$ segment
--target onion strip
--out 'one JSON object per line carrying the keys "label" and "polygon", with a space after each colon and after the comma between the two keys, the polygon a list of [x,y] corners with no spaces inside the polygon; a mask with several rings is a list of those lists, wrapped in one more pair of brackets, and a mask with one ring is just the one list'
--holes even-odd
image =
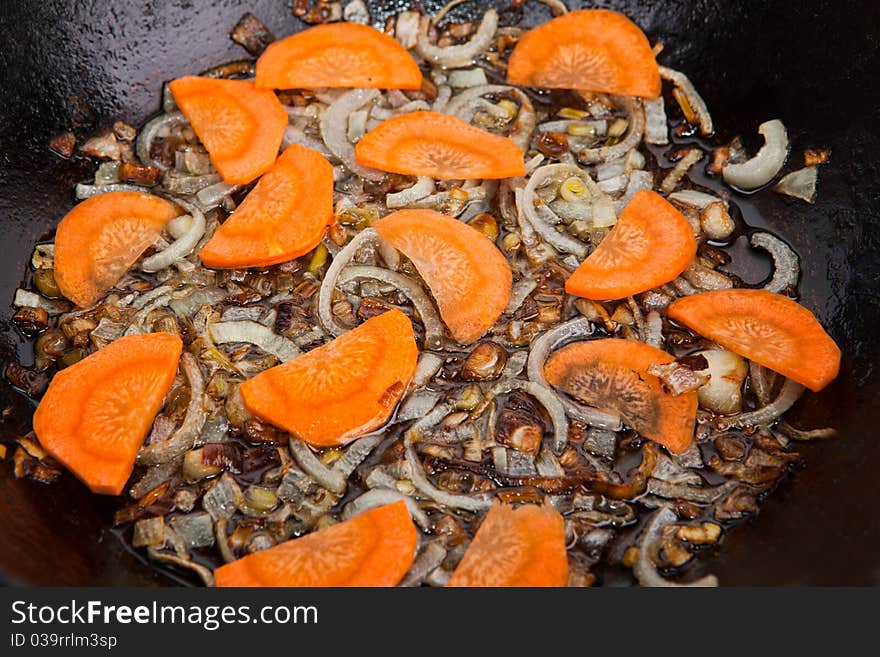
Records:
{"label": "onion strip", "polygon": [[677,519],[676,514],[669,507],[662,507],[653,514],[646,525],[637,544],[638,550],[638,557],[634,566],[634,573],[641,586],[652,587],[718,587],[718,579],[713,575],[708,575],[689,583],[676,583],[663,578],[658,572],[653,560],[659,549],[663,528],[674,523]]}
{"label": "onion strip", "polygon": [[476,32],[468,42],[463,44],[450,46],[443,48],[431,43],[428,38],[428,21],[424,23],[420,30],[415,49],[418,54],[433,65],[437,65],[447,68],[457,68],[469,66],[473,63],[476,57],[490,46],[494,38],[498,23],[498,13],[493,9],[489,9],[484,15],[479,27]]}
{"label": "onion strip", "polygon": [[181,358],[181,365],[186,376],[190,387],[190,398],[185,417],[181,425],[167,440],[143,446],[138,453],[136,462],[140,465],[153,465],[165,463],[180,458],[186,452],[192,448],[201,432],[207,416],[203,399],[205,391],[204,380],[197,362],[194,356],[185,351]]}
{"label": "onion strip", "polygon": [[752,246],[765,250],[770,254],[773,260],[773,273],[771,279],[764,285],[764,289],[776,293],[783,293],[796,288],[800,273],[798,256],[789,245],[770,233],[764,232],[756,232],[751,235],[749,241]]}
{"label": "onion strip", "polygon": [[265,352],[276,356],[282,363],[297,357],[302,353],[295,343],[288,339],[275,333],[272,329],[257,322],[249,320],[238,320],[236,321],[222,321],[211,324],[210,329],[211,335],[215,343],[219,344],[236,343],[249,343],[255,345]]}
{"label": "onion strip", "polygon": [[699,94],[694,86],[686,75],[676,70],[664,66],[660,66],[659,71],[662,78],[671,82],[683,93],[688,103],[695,114],[699,124],[701,134],[706,135],[711,135],[714,131],[714,127],[712,118],[705,102]]}
{"label": "onion strip", "polygon": [[437,349],[441,347],[443,336],[443,324],[431,300],[421,287],[412,279],[399,273],[378,267],[362,266],[351,266],[342,271],[337,279],[339,284],[344,284],[353,280],[367,278],[383,282],[393,286],[409,298],[418,312],[425,329],[425,347],[429,349]]}
{"label": "onion strip", "polygon": [[185,232],[176,238],[174,242],[161,251],[145,259],[140,266],[142,270],[148,272],[155,272],[165,268],[188,256],[195,248],[204,235],[206,228],[206,220],[204,215],[195,205],[180,199],[174,199],[174,203],[178,205],[188,212],[191,218]]}

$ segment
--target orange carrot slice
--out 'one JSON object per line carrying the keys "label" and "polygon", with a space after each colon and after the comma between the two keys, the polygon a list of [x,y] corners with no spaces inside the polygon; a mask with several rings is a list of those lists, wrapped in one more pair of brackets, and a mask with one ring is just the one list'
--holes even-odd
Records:
{"label": "orange carrot slice", "polygon": [[71,366],[60,371],[52,380],[34,415],[32,427],[45,450],[71,471],[95,493],[120,495],[132,471],[136,456],[175,377],[183,344],[178,337],[163,333],[133,335],[121,338]]}
{"label": "orange carrot slice", "polygon": [[218,568],[214,573],[216,587],[389,587],[397,585],[412,565],[417,545],[417,532],[403,500],[365,512],[351,519],[244,557]]}
{"label": "orange carrot slice", "polygon": [[416,62],[396,39],[371,27],[354,23],[333,23],[313,27],[271,44],[259,58],[256,65],[256,83],[258,87],[282,89],[326,87],[405,89],[420,89],[422,82],[422,75]]}
{"label": "orange carrot slice", "polygon": [[810,311],[787,297],[764,290],[730,289],[702,293],[675,300],[668,308],[669,317],[738,354],[775,371],[815,391],[821,390],[837,376],[840,364],[841,351]]}
{"label": "orange carrot slice", "polygon": [[315,446],[328,446],[344,444],[384,424],[389,418],[414,374],[418,354],[411,323],[406,315],[395,309],[375,317],[324,345],[283,364],[262,372],[241,385],[240,389],[246,408],[253,414]]}
{"label": "orange carrot slice", "polygon": [[526,86],[586,90],[621,95],[654,98],[660,96],[661,84],[658,66],[647,38],[638,26],[621,13],[602,9],[574,10],[530,30],[519,40],[509,60],[507,76],[509,82]]}
{"label": "orange carrot slice", "polygon": [[355,157],[359,164],[384,171],[419,176],[429,176],[439,180],[478,179],[491,179],[521,176],[525,174],[523,153],[512,140],[482,130],[457,117],[433,112],[419,111],[400,115],[384,121],[364,136],[355,147]]}
{"label": "orange carrot slice", "polygon": [[567,584],[569,572],[566,550],[564,523],[562,516],[550,505],[524,505],[517,508],[497,501],[490,509],[447,585],[451,587],[561,587]]}
{"label": "orange carrot slice", "polygon": [[247,184],[269,170],[276,158],[289,119],[277,96],[270,90],[258,89],[253,82],[189,76],[172,81],[169,85],[176,103],[188,120],[210,155],[211,160],[227,184]]}
{"label": "orange carrot slice", "polygon": [[453,218],[431,210],[400,210],[381,219],[375,227],[381,237],[411,260],[428,286],[436,301],[441,315],[455,340],[461,343],[474,342],[493,326],[509,302],[512,283],[512,275],[508,262],[492,241],[475,229]]}
{"label": "orange carrot slice", "polygon": [[566,281],[566,290],[569,294],[592,299],[618,299],[646,291],[675,279],[695,258],[697,246],[692,229],[684,216],[667,201],[654,192],[643,190],[638,192],[624,209],[612,230]]}
{"label": "orange carrot slice", "polygon": [[319,244],[333,215],[333,166],[318,152],[297,144],[291,144],[282,154],[235,211],[221,226],[200,252],[200,258],[206,266],[216,268],[241,268],[265,266],[287,261],[307,253]]}
{"label": "orange carrot slice", "polygon": [[651,364],[664,364],[674,361],[674,356],[644,343],[623,339],[609,338],[572,343],[553,353],[545,364],[544,373],[548,382],[590,406],[613,409],[633,428],[645,437],[663,445],[675,453],[684,453],[693,439],[698,398],[695,392],[673,395],[665,392],[659,379],[646,371]]}
{"label": "orange carrot slice", "polygon": [[181,213],[176,206],[156,196],[138,192],[108,192],[85,200],[72,209],[60,222],[56,232],[54,265],[56,280],[62,293],[79,306],[89,306],[117,283],[146,249],[156,241],[168,221]]}

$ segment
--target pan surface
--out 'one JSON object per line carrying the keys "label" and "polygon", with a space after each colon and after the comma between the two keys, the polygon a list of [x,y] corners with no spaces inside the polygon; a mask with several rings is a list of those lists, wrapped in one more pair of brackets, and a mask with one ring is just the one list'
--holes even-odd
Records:
{"label": "pan surface", "polygon": [[[751,140],[760,121],[782,118],[792,136],[795,158],[807,147],[832,148],[832,162],[821,169],[818,200],[814,207],[767,193],[752,197],[735,196],[748,224],[769,227],[789,241],[803,258],[802,302],[816,313],[845,352],[841,377],[828,389],[803,401],[797,417],[804,426],[836,426],[842,433],[838,440],[800,447],[806,467],[787,479],[746,525],[730,532],[708,566],[727,585],[880,585],[880,521],[876,473],[880,465],[878,348],[880,257],[880,86],[880,8],[871,3],[815,0],[756,2],[648,0],[586,3],[624,11],[666,47],[659,61],[686,71],[708,102],[721,138],[738,133]],[[13,312],[7,304],[24,276],[33,243],[50,235],[55,223],[73,204],[72,184],[90,176],[93,166],[83,159],[62,160],[47,149],[50,138],[72,129],[80,140],[119,118],[137,126],[157,110],[163,81],[246,55],[227,35],[244,11],[251,11],[281,37],[302,28],[285,3],[274,0],[192,2],[170,0],[128,4],[102,0],[86,3],[35,1],[4,4],[0,18],[0,62],[5,95],[0,106],[0,222],[4,257],[0,259],[0,358],[32,361],[31,345],[7,323]],[[53,487],[14,479],[8,461],[0,462],[0,579],[34,585],[160,585],[174,582],[130,554],[108,528],[114,501],[93,496],[69,476]],[[33,405],[2,380],[0,384],[0,408],[11,408],[11,416],[0,425],[0,439],[27,432]],[[409,6],[408,0],[368,3],[374,19]],[[547,20],[547,9],[534,1],[524,8],[525,25]],[[474,0],[451,12],[456,18],[484,10],[490,3]],[[421,5],[433,11],[445,3],[432,0]]]}

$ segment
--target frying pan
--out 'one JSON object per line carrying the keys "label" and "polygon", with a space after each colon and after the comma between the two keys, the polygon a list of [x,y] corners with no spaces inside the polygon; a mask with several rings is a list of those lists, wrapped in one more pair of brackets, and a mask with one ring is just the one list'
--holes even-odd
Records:
{"label": "frying pan", "polygon": [[[818,201],[812,206],[768,193],[734,197],[749,224],[769,227],[789,241],[802,257],[802,303],[813,310],[844,350],[841,377],[827,390],[802,400],[796,420],[806,426],[834,425],[842,432],[839,440],[799,446],[806,466],[783,482],[752,519],[730,532],[707,565],[727,585],[880,585],[880,520],[876,471],[880,469],[878,348],[880,259],[880,85],[880,6],[870,2],[682,0],[583,3],[622,10],[665,46],[660,61],[686,71],[708,102],[721,138],[738,133],[751,140],[760,121],[779,117],[787,124],[797,159],[805,147],[831,147],[832,163],[821,167]],[[49,236],[58,219],[73,205],[72,184],[88,178],[94,166],[83,160],[64,160],[48,151],[49,140],[71,128],[80,140],[120,118],[136,126],[158,110],[162,82],[246,55],[227,35],[244,11],[251,11],[281,37],[303,28],[284,1],[269,0],[197,2],[158,0],[144,2],[33,0],[4,3],[0,17],[0,68],[3,84],[0,105],[0,300],[10,300],[24,276],[33,243]],[[13,478],[9,462],[0,462],[0,579],[32,585],[160,585],[174,582],[127,550],[109,528],[114,501],[92,495],[69,476],[53,487]],[[4,382],[0,383],[0,408],[9,408],[0,435],[5,440],[28,430],[33,404]],[[13,310],[0,301],[0,358],[31,362],[32,346],[8,324]],[[375,18],[409,7],[410,0],[367,2]],[[549,18],[547,8],[532,1],[523,10],[523,24],[532,25]],[[468,17],[487,9],[489,2],[474,0],[452,12],[454,17]],[[770,266],[759,261],[750,282],[757,282]],[[444,2],[424,0],[422,7],[435,12]]]}

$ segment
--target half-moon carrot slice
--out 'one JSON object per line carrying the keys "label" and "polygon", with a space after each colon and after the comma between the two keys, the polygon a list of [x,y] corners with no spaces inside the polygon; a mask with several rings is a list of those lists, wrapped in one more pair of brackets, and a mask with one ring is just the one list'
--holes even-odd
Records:
{"label": "half-moon carrot slice", "polygon": [[428,286],[436,301],[441,315],[454,339],[460,343],[474,342],[493,326],[509,302],[512,283],[512,274],[507,260],[494,244],[479,231],[453,218],[431,210],[400,210],[381,219],[375,227],[381,237],[411,260]]}
{"label": "half-moon carrot slice", "polygon": [[592,299],[618,299],[646,291],[675,279],[694,259],[697,247],[692,229],[684,216],[667,201],[653,191],[642,190],[638,192],[624,209],[612,230],[566,281],[566,290],[569,294]]}
{"label": "half-moon carrot slice", "polygon": [[245,406],[251,413],[315,446],[328,446],[344,444],[363,434],[379,427],[388,420],[415,372],[418,353],[410,320],[405,314],[395,309],[374,317],[330,342],[283,364],[262,372],[241,385],[240,389]]}
{"label": "half-moon carrot slice", "polygon": [[588,405],[598,408],[613,409],[633,428],[645,437],[659,443],[675,453],[684,453],[693,439],[698,398],[695,392],[673,395],[666,392],[658,378],[647,372],[649,365],[673,362],[674,356],[644,343],[623,339],[609,338],[572,343],[553,353],[545,364],[544,373],[548,382]]}
{"label": "half-moon carrot slice", "polygon": [[56,281],[65,297],[82,307],[88,306],[117,283],[146,249],[155,243],[169,220],[180,214],[176,206],[154,195],[137,192],[109,192],[86,199],[73,208],[60,222],[56,232],[54,265]]}
{"label": "half-moon carrot slice", "polygon": [[821,390],[837,376],[842,352],[810,311],[787,297],[764,290],[731,289],[701,293],[679,299],[669,305],[669,317],[738,354],[775,371],[815,391]]}
{"label": "half-moon carrot slice", "polygon": [[355,147],[355,156],[358,164],[389,172],[419,176],[429,176],[439,180],[477,179],[493,179],[521,176],[525,174],[523,153],[512,140],[482,130],[457,117],[434,112],[419,111],[400,115],[384,121],[364,136]]}
{"label": "half-moon carrot slice", "polygon": [[447,585],[451,587],[561,587],[567,584],[569,573],[565,540],[564,522],[561,514],[548,504],[541,506],[530,504],[517,507],[496,501],[490,509]]}
{"label": "half-moon carrot slice", "polygon": [[366,512],[351,519],[244,557],[214,570],[215,584],[219,587],[391,587],[397,585],[412,565],[417,545],[417,532],[405,504],[402,500]]}
{"label": "half-moon carrot slice", "polygon": [[509,60],[507,75],[508,81],[525,86],[587,90],[621,95],[654,98],[660,96],[661,84],[658,66],[647,38],[638,26],[621,13],[602,9],[586,9],[568,12],[531,30],[519,40]]}
{"label": "half-moon carrot slice", "polygon": [[277,96],[270,90],[257,88],[253,82],[188,76],[172,81],[169,85],[176,103],[189,121],[208,152],[212,162],[227,184],[246,184],[265,173],[275,161],[288,121],[287,115]]}
{"label": "half-moon carrot slice", "polygon": [[396,39],[369,26],[353,23],[332,23],[313,27],[271,44],[259,58],[256,65],[256,83],[258,87],[281,89],[327,87],[404,89],[420,89],[422,82],[422,75],[416,62]]}
{"label": "half-moon carrot slice", "polygon": [[241,268],[265,266],[287,261],[307,253],[320,243],[328,223],[333,216],[333,166],[319,153],[301,145],[291,144],[276,161],[273,167],[263,176],[237,209],[220,227],[200,252],[200,258],[206,266],[216,268]]}
{"label": "half-moon carrot slice", "polygon": [[32,427],[45,450],[71,471],[95,493],[120,495],[132,472],[136,456],[175,377],[182,348],[182,340],[170,334],[157,333],[133,335],[121,338],[71,366],[60,371],[52,380],[34,415]]}

